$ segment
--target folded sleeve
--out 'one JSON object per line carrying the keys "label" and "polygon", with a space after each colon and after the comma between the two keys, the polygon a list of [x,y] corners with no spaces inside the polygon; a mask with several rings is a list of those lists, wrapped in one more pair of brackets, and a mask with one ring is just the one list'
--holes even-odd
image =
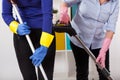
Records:
{"label": "folded sleeve", "polygon": [[115,32],[115,29],[118,18],[119,10],[119,2],[120,1],[116,0],[114,8],[110,16],[106,26],[106,30],[110,31]]}

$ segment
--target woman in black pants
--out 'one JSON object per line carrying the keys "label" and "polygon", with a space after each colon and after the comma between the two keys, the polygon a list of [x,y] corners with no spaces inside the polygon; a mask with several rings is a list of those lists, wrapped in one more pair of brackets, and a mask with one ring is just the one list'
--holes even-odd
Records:
{"label": "woman in black pants", "polygon": [[[21,72],[23,76],[24,80],[37,80],[36,77],[35,69],[34,66],[29,58],[33,53],[32,52],[26,39],[25,36],[21,36],[14,34],[14,45],[15,49],[18,62]],[[55,39],[54,39],[49,48],[46,56],[42,62],[42,67],[43,65],[44,71],[45,71],[48,78],[48,80],[53,80],[54,65],[55,53]],[[29,35],[34,46],[36,48],[40,46],[38,43],[39,43],[39,37],[41,34],[41,30],[39,29],[40,30],[36,29],[32,29],[31,32],[31,34]],[[43,75],[41,73],[40,69],[37,70],[39,70],[38,74],[39,72],[39,80],[44,80]]]}
{"label": "woman in black pants", "polygon": [[[96,57],[96,62],[99,62],[102,68],[106,68],[105,67],[109,70],[109,47],[110,45],[115,32],[116,23],[118,18],[119,8],[119,0],[63,0],[63,3],[61,4],[60,17],[60,23],[64,23],[68,24],[69,20],[70,20],[69,18],[68,11],[68,7],[73,7],[71,6],[75,5],[77,6],[75,15],[72,20],[71,23],[71,25],[75,30],[77,34],[77,36],[81,38],[81,39],[85,44],[93,53]],[[88,55],[83,48],[83,46],[77,41],[75,37],[70,37],[71,45],[74,54],[76,65],[76,76],[77,80],[88,80],[89,68],[88,64],[89,60]],[[99,80],[109,80],[104,76],[102,75],[100,70],[97,68],[99,75]]]}
{"label": "woman in black pants", "polygon": [[[48,78],[48,80],[53,80],[54,61],[55,57],[55,43],[54,32],[52,32],[52,5],[53,1],[51,0],[12,0],[11,4],[11,0],[2,0],[2,16],[5,22],[13,33],[14,37],[14,45],[18,62],[20,70],[22,74],[24,80],[37,80],[36,74],[35,71],[35,66],[38,67],[41,63]],[[12,3],[17,4],[20,15],[24,23],[22,24],[20,24],[17,17],[13,16],[13,9]],[[32,52],[27,41],[25,37],[25,35],[29,35],[33,44],[35,48],[35,52],[33,54]],[[40,69],[38,70],[39,76],[39,80],[44,80],[43,76],[41,73]]]}
{"label": "woman in black pants", "polygon": [[[76,64],[77,69],[75,70],[80,73],[77,73],[77,80],[88,80],[88,76],[89,72],[88,73],[89,69],[89,65],[88,64],[89,60],[89,56],[83,48],[80,48],[75,45],[71,42],[70,43],[71,47],[73,52]],[[100,80],[107,80],[107,78],[106,77],[102,77],[104,76],[101,71],[98,67],[99,66],[95,66],[97,67],[97,70],[99,73],[98,72]],[[106,62],[105,60],[106,65],[105,63],[107,69],[108,69],[109,72],[109,51],[105,52],[107,53],[106,56]],[[93,49],[95,50],[90,49],[92,53],[93,53],[95,57],[97,57],[100,49]]]}

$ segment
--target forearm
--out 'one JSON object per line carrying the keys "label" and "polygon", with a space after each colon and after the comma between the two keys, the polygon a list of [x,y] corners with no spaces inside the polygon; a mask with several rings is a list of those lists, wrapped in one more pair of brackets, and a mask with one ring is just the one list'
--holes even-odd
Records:
{"label": "forearm", "polygon": [[12,4],[7,0],[3,0],[2,3],[2,17],[6,24],[8,25],[14,20],[15,20],[13,16],[12,9]]}
{"label": "forearm", "polygon": [[99,54],[96,60],[96,62],[99,62],[103,68],[104,66],[105,68],[105,64],[106,54],[107,50],[108,50],[111,43],[112,38],[114,33],[112,31],[108,31],[107,30],[106,35],[103,41],[102,46],[100,50]]}
{"label": "forearm", "polygon": [[111,31],[107,31],[105,37],[106,38],[112,39],[114,34],[115,33]]}
{"label": "forearm", "polygon": [[[52,8],[53,1],[51,0],[41,0],[42,11],[43,17],[43,24],[41,25],[42,27],[42,31],[45,32],[50,33],[51,35],[52,29],[52,21],[53,15],[52,17],[53,6]],[[47,4],[47,5],[46,6],[46,4]]]}
{"label": "forearm", "polygon": [[52,31],[52,25],[53,27],[52,22],[52,14],[43,14],[43,20],[42,31],[45,32],[50,33],[51,35]]}
{"label": "forearm", "polygon": [[107,31],[106,34],[106,35],[103,41],[101,50],[99,51],[103,51],[105,54],[107,50],[108,50],[112,40],[114,34],[115,33],[111,31]]}

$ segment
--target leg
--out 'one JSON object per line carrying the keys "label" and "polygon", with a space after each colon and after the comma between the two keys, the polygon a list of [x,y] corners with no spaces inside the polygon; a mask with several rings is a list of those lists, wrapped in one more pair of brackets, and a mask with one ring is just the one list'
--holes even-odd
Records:
{"label": "leg", "polygon": [[89,57],[87,53],[86,54],[85,50],[76,46],[71,42],[69,43],[71,43],[71,47],[73,52],[76,64],[77,80],[88,80],[88,75],[89,71],[88,73],[89,69],[88,66],[89,68],[88,63]]}
{"label": "leg", "polygon": [[32,54],[31,50],[29,46],[25,37],[26,36],[19,36],[14,34],[14,45],[16,53],[16,57],[17,57],[19,67],[22,74],[24,80],[37,80],[36,77],[35,69],[29,58],[29,56],[33,55]]}
{"label": "leg", "polygon": [[[107,70],[109,71],[109,49],[106,54],[106,58],[105,65]],[[108,80],[102,73],[100,69],[97,67],[97,69],[99,76],[99,80]],[[92,51],[97,59],[98,54],[100,49],[94,49],[96,50],[92,50]]]}

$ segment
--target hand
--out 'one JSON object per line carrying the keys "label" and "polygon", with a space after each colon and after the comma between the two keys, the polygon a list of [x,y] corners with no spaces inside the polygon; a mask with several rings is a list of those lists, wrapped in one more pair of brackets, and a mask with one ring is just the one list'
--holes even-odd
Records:
{"label": "hand", "polygon": [[41,38],[40,39],[40,43],[41,47],[37,48],[33,54],[34,55],[30,56],[30,59],[32,59],[32,64],[33,62],[34,66],[39,66],[45,57],[47,53],[47,51],[53,40],[54,36],[46,32],[42,32]]}
{"label": "hand", "polygon": [[110,45],[111,41],[111,39],[109,38],[105,38],[103,42],[103,44],[98,56],[96,60],[96,62],[99,62],[104,69],[105,65],[106,53]]}
{"label": "hand", "polygon": [[96,62],[99,62],[103,68],[105,68],[105,64],[106,54],[104,51],[100,50],[100,52],[96,60]]}
{"label": "hand", "polygon": [[70,19],[70,18],[68,14],[68,8],[66,7],[62,7],[60,11],[60,21],[59,19],[60,23],[67,24],[69,23]]}
{"label": "hand", "polygon": [[38,48],[37,48],[33,54],[34,55],[30,56],[30,60],[31,59],[33,64],[35,64],[33,65],[38,67],[41,63],[45,57],[47,53],[48,48],[43,46],[42,46]]}
{"label": "hand", "polygon": [[26,35],[30,34],[30,27],[28,26],[27,25],[25,21],[23,24],[19,24],[17,29],[17,33],[20,35]]}

